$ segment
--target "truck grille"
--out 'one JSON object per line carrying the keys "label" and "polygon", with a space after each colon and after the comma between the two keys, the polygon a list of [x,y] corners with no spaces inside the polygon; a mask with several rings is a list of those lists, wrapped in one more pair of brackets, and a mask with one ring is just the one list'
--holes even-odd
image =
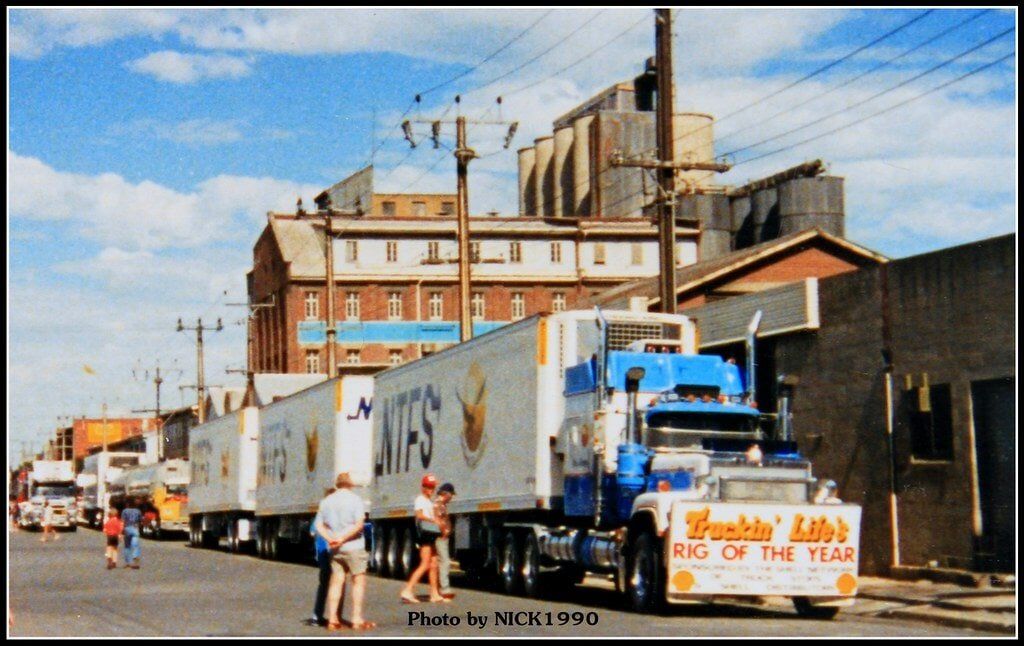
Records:
{"label": "truck grille", "polygon": [[671,324],[632,322],[621,322],[610,321],[608,332],[608,346],[610,350],[624,350],[630,343],[640,340],[680,340],[680,326]]}

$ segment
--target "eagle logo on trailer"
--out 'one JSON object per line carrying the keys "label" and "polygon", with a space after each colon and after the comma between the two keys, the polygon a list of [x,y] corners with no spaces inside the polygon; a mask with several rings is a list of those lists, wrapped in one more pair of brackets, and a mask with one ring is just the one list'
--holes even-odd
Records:
{"label": "eagle logo on trailer", "polygon": [[465,459],[469,467],[475,467],[482,455],[486,446],[486,437],[484,433],[486,417],[486,400],[487,396],[486,377],[479,365],[476,362],[472,363],[462,384],[461,392],[457,391],[456,395],[462,407],[463,427],[461,442]]}
{"label": "eagle logo on trailer", "polygon": [[306,452],[306,459],[307,471],[311,473],[315,470],[318,456],[318,426],[316,421],[311,414],[310,419],[310,424],[311,428],[310,432],[305,434]]}

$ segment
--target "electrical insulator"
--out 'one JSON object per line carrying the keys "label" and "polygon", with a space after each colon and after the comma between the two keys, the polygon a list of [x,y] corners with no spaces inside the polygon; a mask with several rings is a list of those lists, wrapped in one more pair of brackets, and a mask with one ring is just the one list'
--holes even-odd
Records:
{"label": "electrical insulator", "polygon": [[409,120],[405,120],[402,124],[402,128],[404,135],[405,139],[409,142],[411,147],[415,149],[416,144],[413,138],[412,126]]}
{"label": "electrical insulator", "polygon": [[436,149],[440,148],[440,143],[439,139],[441,131],[441,121],[436,121],[431,124],[432,136],[434,147]]}
{"label": "electrical insulator", "polygon": [[518,128],[518,122],[513,122],[510,126],[504,142],[504,148],[507,149],[509,148]]}

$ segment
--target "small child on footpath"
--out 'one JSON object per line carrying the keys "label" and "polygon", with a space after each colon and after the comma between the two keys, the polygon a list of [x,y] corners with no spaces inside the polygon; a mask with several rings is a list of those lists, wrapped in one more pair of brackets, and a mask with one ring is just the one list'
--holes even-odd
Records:
{"label": "small child on footpath", "polygon": [[123,524],[119,517],[116,509],[111,509],[108,513],[108,518],[104,525],[103,530],[106,537],[106,547],[105,552],[107,560],[107,569],[112,569],[116,568],[116,564],[118,549],[119,537],[123,531]]}

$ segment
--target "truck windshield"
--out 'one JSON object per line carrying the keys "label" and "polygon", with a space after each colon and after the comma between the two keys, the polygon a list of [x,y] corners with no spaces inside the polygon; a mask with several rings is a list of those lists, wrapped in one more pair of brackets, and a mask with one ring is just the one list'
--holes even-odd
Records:
{"label": "truck windshield", "polygon": [[40,486],[35,489],[35,495],[43,496],[48,498],[71,497],[75,494],[73,486]]}
{"label": "truck windshield", "polygon": [[652,414],[648,420],[647,437],[646,445],[654,447],[683,447],[693,444],[696,435],[703,433],[752,433],[758,431],[756,417],[746,415],[682,412]]}
{"label": "truck windshield", "polygon": [[187,496],[188,492],[188,485],[184,484],[168,484],[166,487],[167,495],[172,495]]}

